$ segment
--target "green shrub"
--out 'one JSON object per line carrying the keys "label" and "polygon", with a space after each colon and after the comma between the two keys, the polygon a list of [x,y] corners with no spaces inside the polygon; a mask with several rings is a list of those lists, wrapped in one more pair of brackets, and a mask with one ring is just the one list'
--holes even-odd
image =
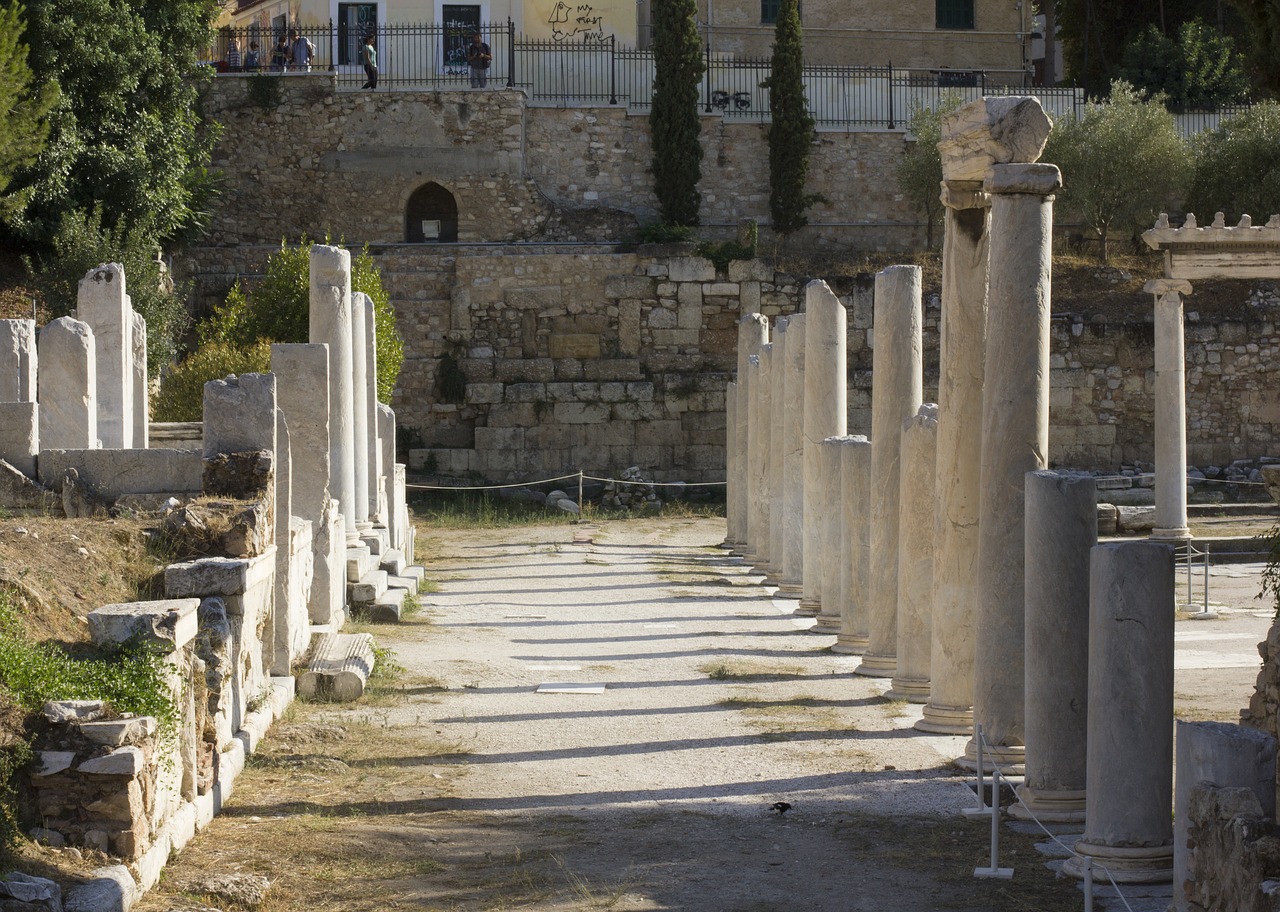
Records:
{"label": "green shrub", "polygon": [[640,243],[662,244],[688,241],[695,238],[695,230],[692,226],[660,223],[653,223],[639,227],[637,237]]}
{"label": "green shrub", "polygon": [[270,370],[270,343],[264,340],[243,346],[214,342],[203,345],[167,373],[163,379],[153,406],[153,419],[160,422],[201,421],[203,416],[203,392],[205,383],[234,374],[266,372]]}
{"label": "green shrub", "polygon": [[1269,215],[1280,212],[1280,110],[1280,103],[1268,100],[1224,121],[1217,129],[1201,133],[1193,140],[1195,167],[1186,202],[1186,209],[1202,217],[1207,224],[1215,211],[1224,211],[1233,224],[1241,214],[1249,213],[1261,224]]}
{"label": "green shrub", "polygon": [[735,240],[720,242],[706,242],[699,244],[696,250],[697,254],[711,261],[718,270],[725,270],[732,260],[748,260],[754,258],[756,251],[755,245],[747,246]]}

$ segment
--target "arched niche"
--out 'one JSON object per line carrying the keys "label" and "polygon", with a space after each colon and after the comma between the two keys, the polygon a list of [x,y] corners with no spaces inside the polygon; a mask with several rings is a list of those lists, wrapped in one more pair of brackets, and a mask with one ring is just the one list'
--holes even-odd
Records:
{"label": "arched niche", "polygon": [[454,195],[436,182],[429,182],[413,192],[406,203],[406,225],[405,238],[407,243],[441,242],[456,242],[458,233],[458,209]]}

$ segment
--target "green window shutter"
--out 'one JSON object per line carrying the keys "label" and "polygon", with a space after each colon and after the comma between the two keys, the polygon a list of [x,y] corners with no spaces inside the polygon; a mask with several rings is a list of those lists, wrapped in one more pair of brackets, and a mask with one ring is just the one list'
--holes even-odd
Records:
{"label": "green window shutter", "polygon": [[974,0],[936,0],[936,27],[940,29],[971,29],[975,28]]}
{"label": "green window shutter", "polygon": [[761,0],[761,24],[771,24],[776,23],[779,11],[780,4],[780,0]]}

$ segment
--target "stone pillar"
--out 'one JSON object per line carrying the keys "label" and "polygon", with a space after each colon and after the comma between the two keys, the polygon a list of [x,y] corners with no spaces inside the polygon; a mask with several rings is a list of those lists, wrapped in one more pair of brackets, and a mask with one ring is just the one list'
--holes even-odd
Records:
{"label": "stone pillar", "polygon": [[943,183],[942,198],[945,213],[937,445],[936,502],[930,697],[915,728],[922,731],[965,735],[972,731],[973,666],[977,594],[978,517],[980,493],[982,410],[989,231],[989,198],[981,192],[981,182],[952,180]]}
{"label": "stone pillar", "polygon": [[0,402],[0,458],[30,478],[36,478],[36,461],[40,450],[39,427],[39,408],[37,402]]}
{"label": "stone pillar", "polygon": [[98,435],[105,449],[131,448],[133,436],[132,317],[130,300],[126,293],[124,267],[115,263],[101,265],[89,271],[79,283],[77,299],[77,317],[91,327],[95,341],[95,359],[98,414]]}
{"label": "stone pillar", "polygon": [[983,427],[978,574],[978,618],[974,678],[974,718],[982,725],[986,741],[985,756],[1011,773],[1022,764],[1025,731],[1024,636],[1024,486],[1026,473],[1045,467],[1048,449],[1050,276],[1053,192],[1061,185],[1058,167],[1047,164],[998,164],[991,167],[984,185],[992,200],[990,274],[983,407]]}
{"label": "stone pillar", "polygon": [[1091,476],[1041,470],[1026,474],[1025,576],[1026,696],[1025,783],[1017,790],[1023,804],[1010,807],[1013,816],[1026,816],[1028,810],[1041,821],[1084,823],[1085,801],[1089,649],[1089,563],[1091,550],[1097,542],[1096,486]]}
{"label": "stone pillar", "polygon": [[732,550],[738,546],[736,535],[738,520],[736,515],[738,487],[741,483],[738,465],[738,455],[736,447],[737,407],[737,382],[732,380],[726,383],[725,393],[726,415],[725,442],[725,484],[726,536],[722,547]]}
{"label": "stone pillar", "polygon": [[1173,912],[1190,912],[1196,883],[1193,844],[1189,831],[1191,792],[1199,783],[1209,783],[1218,788],[1248,788],[1256,796],[1265,817],[1274,821],[1276,813],[1276,739],[1265,732],[1235,724],[1210,722],[1186,722],[1179,720],[1176,724],[1176,778],[1174,790],[1174,821]]}
{"label": "stone pillar", "polygon": [[203,455],[206,460],[218,455],[258,450],[267,450],[274,461],[277,442],[277,397],[276,378],[274,374],[248,373],[208,382],[204,386],[203,431]]}
{"label": "stone pillar", "polygon": [[869,567],[871,463],[872,445],[864,435],[845,437],[847,442],[842,453],[842,551],[849,567],[841,603],[841,624],[832,652],[859,655],[865,651],[868,639],[868,585]]}
{"label": "stone pillar", "polygon": [[895,673],[887,697],[904,699],[913,703],[926,703],[930,693],[930,662],[932,645],[934,529],[936,500],[934,494],[937,440],[937,405],[928,403],[921,405],[917,414],[903,422],[901,433],[900,503],[898,573],[898,611]]}
{"label": "stone pillar", "polygon": [[358,544],[356,517],[354,386],[352,343],[352,311],[350,285],[350,253],[344,249],[323,245],[314,245],[311,250],[310,269],[310,341],[327,345],[329,356],[330,456],[330,490],[343,516],[348,545]]}
{"label": "stone pillar", "polygon": [[802,592],[804,499],[803,452],[803,422],[806,328],[807,314],[796,314],[788,320],[784,387],[783,468],[784,503],[783,522],[783,567],[777,595],[787,598],[799,598]]}
{"label": "stone pillar", "polygon": [[288,424],[291,437],[292,477],[300,479],[292,494],[292,512],[313,522],[314,577],[308,604],[310,620],[316,624],[340,623],[345,609],[345,537],[335,540],[331,534],[334,505],[330,492],[331,477],[329,352],[324,344],[272,344],[271,349],[271,368],[277,379],[277,403]]}
{"label": "stone pillar", "polygon": [[1190,281],[1177,279],[1159,279],[1147,282],[1143,289],[1155,297],[1155,411],[1154,420],[1155,442],[1155,525],[1151,537],[1160,540],[1185,540],[1190,538],[1187,513],[1187,482],[1184,327],[1182,296],[1192,292]]}
{"label": "stone pillar", "polygon": [[380,446],[379,464],[381,468],[381,481],[379,493],[380,511],[378,517],[379,523],[385,527],[390,527],[390,505],[395,461],[396,429],[395,412],[388,406],[378,402],[376,409],[378,425],[378,438]]}
{"label": "stone pillar", "polygon": [[309,640],[309,619],[306,603],[296,604],[290,600],[293,567],[292,554],[292,478],[291,439],[285,414],[278,406],[275,410],[276,428],[274,519],[275,523],[275,594],[273,610],[268,623],[269,631],[264,634],[264,662],[270,675],[287,676],[291,674],[293,662],[301,657]]}
{"label": "stone pillar", "polygon": [[[828,508],[835,508],[826,498],[826,485],[822,479],[820,447],[825,438],[845,435],[847,418],[846,329],[845,309],[823,280],[813,280],[805,286],[805,310],[806,314],[803,437],[804,506],[802,568],[803,592],[797,613],[817,615],[821,606],[824,577],[822,565],[824,554],[821,540],[826,523]],[[830,622],[839,615],[831,612]]]}
{"label": "stone pillar", "polygon": [[749,433],[749,409],[752,392],[747,381],[748,358],[761,345],[768,341],[768,319],[761,314],[753,312],[742,316],[739,321],[738,330],[736,408],[737,421],[735,429],[739,483],[736,487],[734,513],[736,517],[735,550],[746,557],[752,553],[751,543],[747,541],[748,530],[748,465],[750,448]]}
{"label": "stone pillar", "polygon": [[38,357],[35,320],[27,319],[0,319],[0,402],[37,402],[37,381]]}
{"label": "stone pillar", "polygon": [[371,529],[368,493],[369,487],[370,417],[368,398],[369,376],[367,368],[366,322],[365,315],[367,296],[355,291],[351,294],[352,350],[353,429],[354,501],[353,505],[357,530],[362,534]]}
{"label": "stone pillar", "polygon": [[378,387],[377,342],[375,309],[372,299],[362,293],[358,296],[363,300],[366,389],[366,399],[368,430],[368,447],[367,464],[368,484],[367,489],[369,518],[376,521],[379,511],[379,481],[384,472],[382,465],[382,452],[379,439],[380,431],[378,420]]}
{"label": "stone pillar", "polygon": [[759,346],[756,354],[751,356],[748,373],[752,396],[749,413],[749,453],[748,478],[750,499],[748,517],[749,524],[748,537],[757,570],[767,570],[769,562],[768,548],[770,540],[770,501],[768,463],[771,438],[769,426],[772,403],[772,344],[766,343]]}
{"label": "stone pillar", "polygon": [[767,582],[776,586],[782,581],[785,549],[784,523],[785,505],[784,475],[786,398],[786,353],[788,318],[780,316],[775,321],[771,336],[772,354],[771,405],[769,421],[769,549],[770,561]]}
{"label": "stone pillar", "polygon": [[133,311],[131,332],[132,396],[132,415],[133,419],[132,448],[145,449],[149,447],[149,403],[150,385],[148,372],[147,328],[145,318]]}
{"label": "stone pillar", "polygon": [[875,276],[872,419],[872,482],[870,494],[870,530],[868,644],[856,674],[872,677],[892,677],[895,671],[897,638],[900,469],[900,441],[903,422],[915,414],[922,404],[922,270],[916,266],[892,266]]}
{"label": "stone pillar", "polygon": [[[1152,541],[1099,544],[1091,551],[1086,825],[1084,835],[1073,848],[1106,868],[1117,883],[1167,882],[1172,878],[1173,840],[1171,816],[1173,777],[1174,600],[1174,553],[1170,546]],[[1073,856],[1064,864],[1064,873],[1082,877],[1082,860]]]}
{"label": "stone pillar", "polygon": [[46,449],[90,449],[98,447],[96,389],[95,341],[89,325],[70,317],[61,317],[47,324],[39,333],[38,350],[40,356],[39,385],[39,428],[41,445]]}
{"label": "stone pillar", "polygon": [[826,438],[817,445],[819,460],[818,483],[823,495],[818,504],[819,530],[815,546],[819,553],[817,572],[822,578],[821,601],[815,624],[809,632],[823,634],[838,634],[841,626],[841,614],[845,596],[844,577],[849,568],[849,554],[844,548],[842,529],[844,522],[842,453],[847,436],[839,435]]}

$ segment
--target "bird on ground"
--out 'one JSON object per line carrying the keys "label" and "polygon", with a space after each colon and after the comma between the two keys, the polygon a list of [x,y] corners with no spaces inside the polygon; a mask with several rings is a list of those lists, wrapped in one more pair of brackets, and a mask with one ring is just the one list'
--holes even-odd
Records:
{"label": "bird on ground", "polygon": [[780,817],[784,815],[787,811],[791,809],[792,805],[785,801],[780,801],[773,803],[770,807],[770,809],[777,812]]}

